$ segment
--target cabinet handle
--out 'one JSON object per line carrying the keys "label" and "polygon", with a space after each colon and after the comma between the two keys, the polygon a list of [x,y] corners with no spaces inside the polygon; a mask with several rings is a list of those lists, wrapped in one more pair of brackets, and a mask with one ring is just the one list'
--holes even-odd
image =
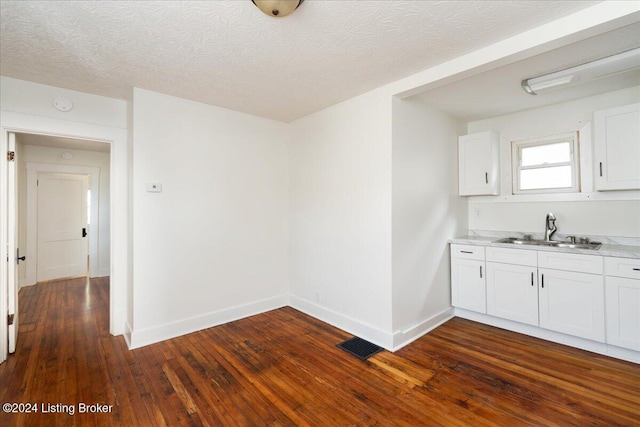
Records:
{"label": "cabinet handle", "polygon": [[482,266],[480,266],[480,278],[482,278],[483,277]]}
{"label": "cabinet handle", "polygon": [[485,172],[485,179],[487,185],[488,183],[488,172]]}
{"label": "cabinet handle", "polygon": [[633,268],[634,271],[640,271],[640,268]]}
{"label": "cabinet handle", "polygon": [[543,289],[544,287],[544,274],[541,274],[541,285]]}
{"label": "cabinet handle", "polygon": [[604,176],[603,175],[602,162],[599,162],[599,169],[600,177]]}
{"label": "cabinet handle", "polygon": [[534,272],[532,272],[531,275],[531,286],[534,286]]}
{"label": "cabinet handle", "polygon": [[461,250],[460,252],[462,253],[469,254],[473,254],[473,252],[471,251],[465,251]]}

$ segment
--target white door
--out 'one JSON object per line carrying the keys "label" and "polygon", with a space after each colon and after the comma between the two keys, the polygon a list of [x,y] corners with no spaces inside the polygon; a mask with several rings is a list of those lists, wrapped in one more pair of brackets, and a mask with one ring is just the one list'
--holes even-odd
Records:
{"label": "white door", "polygon": [[536,267],[487,262],[487,314],[502,318],[538,326],[538,292]]}
{"label": "white door", "polygon": [[7,298],[9,319],[8,332],[8,352],[15,353],[18,331],[18,289],[18,224],[17,181],[17,161],[15,133],[8,133],[8,150],[12,155],[12,159],[8,158],[7,169],[7,204],[8,208],[7,215],[7,219],[8,267],[7,276],[8,300]]}
{"label": "white door", "polygon": [[451,263],[452,287],[452,305],[458,307],[482,313],[486,313],[486,302],[484,268],[484,262],[476,260],[462,259],[452,258]]}
{"label": "white door", "polygon": [[539,269],[540,278],[539,301],[540,327],[600,342],[605,342],[604,287],[603,275],[599,275],[547,269]]}
{"label": "white door", "polygon": [[44,173],[38,175],[38,238],[37,261],[37,282],[62,278],[82,276],[87,275],[88,263],[87,192],[88,184],[88,176],[80,175]]}

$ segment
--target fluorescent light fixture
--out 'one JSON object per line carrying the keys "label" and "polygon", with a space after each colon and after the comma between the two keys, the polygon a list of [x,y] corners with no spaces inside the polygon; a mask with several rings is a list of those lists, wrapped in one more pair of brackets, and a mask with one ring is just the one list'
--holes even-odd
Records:
{"label": "fluorescent light fixture", "polygon": [[636,48],[621,53],[603,58],[574,67],[533,78],[523,80],[521,84],[523,89],[528,93],[537,96],[538,92],[562,86],[572,85],[598,79],[633,70],[640,69],[640,48]]}

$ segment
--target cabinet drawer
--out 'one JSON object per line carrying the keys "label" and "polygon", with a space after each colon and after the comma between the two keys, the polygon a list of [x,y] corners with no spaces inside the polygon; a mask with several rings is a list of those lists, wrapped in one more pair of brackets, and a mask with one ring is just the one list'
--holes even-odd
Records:
{"label": "cabinet drawer", "polygon": [[598,274],[603,274],[603,257],[595,255],[588,255],[554,252],[538,251],[538,267],[585,273]]}
{"label": "cabinet drawer", "polygon": [[604,257],[604,267],[605,275],[610,276],[622,277],[625,278],[640,279],[640,259],[619,258],[609,257]]}
{"label": "cabinet drawer", "polygon": [[486,247],[486,260],[493,262],[512,264],[537,267],[537,252],[533,250],[513,249],[497,247]]}
{"label": "cabinet drawer", "polygon": [[485,260],[485,247],[483,246],[469,245],[451,244],[451,257],[454,258],[481,260]]}

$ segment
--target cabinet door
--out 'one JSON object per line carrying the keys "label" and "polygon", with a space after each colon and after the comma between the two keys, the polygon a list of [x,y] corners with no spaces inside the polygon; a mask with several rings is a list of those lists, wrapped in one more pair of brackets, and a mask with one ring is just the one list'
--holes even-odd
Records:
{"label": "cabinet door", "polygon": [[487,262],[486,266],[487,292],[487,314],[511,320],[538,326],[538,302],[537,269],[533,267]]}
{"label": "cabinet door", "polygon": [[552,330],[604,343],[605,335],[604,312],[604,291],[603,276],[599,275],[546,269],[539,269],[539,323],[541,327]]}
{"label": "cabinet door", "polygon": [[605,285],[606,297],[606,305],[607,343],[618,346],[638,351],[640,351],[640,280],[607,276]]}
{"label": "cabinet door", "polygon": [[491,131],[459,137],[459,195],[498,195],[499,153],[499,137],[497,133]]}
{"label": "cabinet door", "polygon": [[640,189],[640,104],[632,104],[626,106],[595,112],[594,117],[595,134],[594,141],[595,165],[595,184],[596,190],[609,190]]}
{"label": "cabinet door", "polygon": [[452,305],[458,307],[482,313],[486,313],[486,291],[484,265],[484,261],[452,258],[451,263],[452,285]]}

